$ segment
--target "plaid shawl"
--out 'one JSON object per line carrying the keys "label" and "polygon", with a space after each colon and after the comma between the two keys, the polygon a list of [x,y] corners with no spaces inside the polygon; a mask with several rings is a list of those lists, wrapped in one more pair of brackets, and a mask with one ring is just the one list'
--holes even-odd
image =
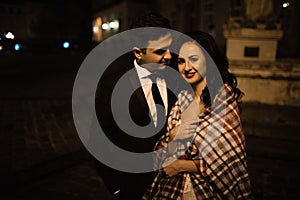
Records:
{"label": "plaid shawl", "polygon": [[[226,84],[219,91],[214,100],[212,105],[199,115],[199,125],[192,141],[184,143],[178,143],[176,154],[169,155],[166,149],[169,141],[169,132],[162,136],[156,145],[154,156],[154,168],[160,169],[163,162],[171,158],[193,160],[198,169],[199,173],[191,173],[187,172],[181,173],[173,177],[169,177],[161,170],[158,170],[154,181],[151,186],[144,195],[142,199],[183,199],[183,195],[186,191],[186,187],[190,181],[197,199],[251,199],[250,181],[248,176],[245,145],[245,139],[242,130],[237,103],[232,88]],[[183,109],[192,99],[186,94],[181,96],[173,107],[168,120],[168,131],[181,123],[181,114]]]}

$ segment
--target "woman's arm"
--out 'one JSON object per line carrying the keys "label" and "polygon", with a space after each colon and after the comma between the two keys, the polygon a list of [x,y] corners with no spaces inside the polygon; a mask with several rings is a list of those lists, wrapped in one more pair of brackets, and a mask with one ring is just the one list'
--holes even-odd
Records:
{"label": "woman's arm", "polygon": [[164,168],[163,170],[165,171],[167,175],[171,177],[176,175],[181,172],[188,172],[199,173],[198,168],[197,169],[196,165],[193,160],[186,160],[178,159],[173,162],[165,167]]}

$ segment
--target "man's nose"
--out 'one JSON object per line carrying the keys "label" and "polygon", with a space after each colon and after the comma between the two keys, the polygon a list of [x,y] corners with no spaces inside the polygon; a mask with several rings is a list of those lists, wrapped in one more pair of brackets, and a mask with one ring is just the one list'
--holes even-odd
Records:
{"label": "man's nose", "polygon": [[163,59],[164,58],[166,60],[170,60],[172,56],[171,55],[170,50],[169,49],[165,51]]}

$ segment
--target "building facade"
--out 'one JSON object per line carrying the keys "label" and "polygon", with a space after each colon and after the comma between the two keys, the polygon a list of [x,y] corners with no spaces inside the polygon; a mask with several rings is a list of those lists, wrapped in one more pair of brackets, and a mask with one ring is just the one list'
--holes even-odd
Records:
{"label": "building facade", "polygon": [[[120,28],[117,32],[125,30],[133,17],[142,12],[151,9],[160,13],[170,19],[173,29],[182,32],[201,30],[211,33],[215,38],[219,46],[225,51],[226,47],[226,40],[223,33],[224,27],[229,20],[233,20],[237,22],[242,23],[245,16],[245,0],[225,0],[221,2],[216,0],[187,0],[183,1],[179,0],[155,0],[150,2],[146,1],[122,0],[112,0],[112,4],[107,0],[105,5],[101,8],[101,6],[95,11],[93,19],[95,25],[96,18],[100,16],[103,21],[107,18],[118,18],[120,21]],[[289,6],[284,8],[282,0],[272,0],[274,13],[273,19],[280,23],[283,34],[282,39],[278,41],[278,57],[300,57],[300,28],[297,24],[300,13],[296,11],[299,10],[300,2],[295,0],[289,0]],[[109,35],[115,34],[116,32],[110,31]],[[97,41],[100,41],[108,36],[103,35],[102,39]],[[253,1],[255,2],[260,3],[260,1]],[[289,52],[285,50],[289,48]],[[107,32],[102,33],[106,34]]]}

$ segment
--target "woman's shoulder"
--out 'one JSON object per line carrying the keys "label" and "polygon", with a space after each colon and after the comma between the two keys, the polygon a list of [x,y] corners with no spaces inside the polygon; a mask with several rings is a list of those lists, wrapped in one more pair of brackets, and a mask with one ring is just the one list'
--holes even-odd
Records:
{"label": "woman's shoulder", "polygon": [[220,88],[216,96],[216,99],[214,100],[218,99],[222,98],[221,99],[225,98],[226,99],[230,98],[234,98],[234,91],[232,87],[227,83],[224,83]]}

